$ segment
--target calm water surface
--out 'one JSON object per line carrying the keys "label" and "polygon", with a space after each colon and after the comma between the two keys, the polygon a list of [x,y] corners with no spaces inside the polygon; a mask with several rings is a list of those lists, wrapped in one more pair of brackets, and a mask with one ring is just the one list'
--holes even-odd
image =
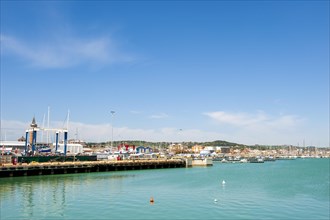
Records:
{"label": "calm water surface", "polygon": [[[213,167],[202,167],[112,172],[81,174],[9,178],[0,179],[0,219],[326,219],[330,219],[329,188],[329,175],[330,159],[297,159],[295,160],[284,160],[259,164],[226,164],[215,162]],[[154,204],[149,204],[150,196],[154,197]],[[222,185],[222,180],[226,181],[226,185]]]}

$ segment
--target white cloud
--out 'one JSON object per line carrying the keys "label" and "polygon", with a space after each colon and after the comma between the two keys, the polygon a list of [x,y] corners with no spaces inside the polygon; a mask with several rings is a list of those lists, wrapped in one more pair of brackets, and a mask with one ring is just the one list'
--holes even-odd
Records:
{"label": "white cloud", "polygon": [[272,116],[260,111],[255,114],[250,114],[242,112],[236,113],[219,111],[215,112],[203,113],[216,122],[218,127],[225,131],[224,133],[241,143],[254,144],[295,144],[306,137],[306,131],[302,130],[304,119],[294,115],[286,115]]}
{"label": "white cloud", "polygon": [[150,118],[155,119],[160,119],[167,118],[170,116],[168,114],[164,113],[158,113],[160,114],[155,114],[150,116]]}
{"label": "white cloud", "polygon": [[4,55],[8,53],[16,55],[32,64],[32,66],[44,68],[64,68],[79,65],[89,65],[93,66],[98,65],[107,65],[120,62],[130,62],[135,59],[131,56],[124,54],[117,49],[115,45],[109,37],[101,37],[92,39],[68,38],[58,40],[38,42],[30,43],[32,42],[26,42],[10,36],[0,35],[2,49],[1,54]]}
{"label": "white cloud", "polygon": [[277,117],[270,116],[261,111],[256,114],[241,113],[230,113],[222,111],[215,112],[209,112],[204,114],[215,120],[220,123],[239,127],[252,129],[255,128],[257,129],[262,128],[274,128],[272,129],[281,128],[292,128],[298,125],[303,119],[297,116],[293,115],[281,115]]}
{"label": "white cloud", "polygon": [[[162,141],[169,142],[192,141],[203,142],[207,141],[222,140],[245,144],[294,144],[300,143],[301,147],[304,139],[308,144],[314,144],[325,147],[330,146],[324,131],[318,131],[307,126],[304,120],[296,116],[288,115],[281,115],[277,117],[271,116],[261,112],[255,114],[239,113],[232,113],[224,112],[220,114],[213,113],[204,113],[217,122],[216,126],[207,130],[188,128],[165,127],[156,129],[142,129],[126,127],[113,127],[113,136],[114,140],[141,140],[158,142]],[[104,124],[89,124],[78,122],[70,121],[69,126],[69,139],[76,138],[90,142],[96,142],[111,141],[112,137],[112,128],[110,123]],[[25,135],[25,130],[30,126],[30,121],[25,122],[5,120],[1,120],[1,140],[16,140],[20,137]],[[62,121],[54,122],[50,124],[50,128],[63,128],[66,124]],[[40,142],[42,134],[41,132],[37,134]],[[54,142],[54,133],[50,140]],[[42,139],[46,140],[45,132]]]}
{"label": "white cloud", "polygon": [[15,141],[22,136],[25,136],[25,130],[28,129],[29,125],[29,122],[13,121],[11,121],[1,120],[0,140],[13,140]]}
{"label": "white cloud", "polygon": [[[114,130],[113,136],[114,140],[140,140],[160,142],[163,141],[173,142],[186,141],[211,141],[219,139],[224,136],[216,132],[211,132],[195,129],[186,129],[184,130],[176,128],[145,129],[134,129],[126,127],[114,127],[113,132]],[[76,138],[90,142],[94,142],[111,141],[112,137],[112,130],[110,124],[86,124],[78,122],[70,122],[69,127],[69,139],[73,139]],[[2,125],[1,134],[7,133],[6,140],[16,140],[20,137],[25,135],[25,131],[29,126],[30,122],[25,122],[2,120]],[[63,128],[63,122],[51,122],[51,128]],[[38,141],[41,141],[42,132],[38,132]],[[50,134],[50,141],[54,141],[54,134]],[[43,141],[46,141],[46,132],[43,135]],[[3,136],[1,140],[5,140]]]}
{"label": "white cloud", "polygon": [[260,113],[256,115],[250,115],[246,113],[228,113],[221,111],[217,111],[219,112],[212,112],[206,113],[204,114],[219,122],[236,126],[248,126],[253,124],[257,124],[266,120],[267,120],[267,118],[264,114]]}

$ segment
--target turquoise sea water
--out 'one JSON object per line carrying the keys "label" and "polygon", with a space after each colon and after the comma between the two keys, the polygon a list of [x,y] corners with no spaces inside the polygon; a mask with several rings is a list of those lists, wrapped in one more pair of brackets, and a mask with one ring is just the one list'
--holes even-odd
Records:
{"label": "turquoise sea water", "polygon": [[[226,164],[215,162],[213,167],[204,167],[146,170],[61,175],[9,178],[0,179],[0,219],[160,219],[330,219],[329,188],[330,183],[329,179],[330,159],[297,159],[295,160],[283,160],[258,164],[249,163],[245,164]],[[150,197],[154,197],[154,204],[149,204]],[[222,185],[222,180],[226,181],[226,185]]]}

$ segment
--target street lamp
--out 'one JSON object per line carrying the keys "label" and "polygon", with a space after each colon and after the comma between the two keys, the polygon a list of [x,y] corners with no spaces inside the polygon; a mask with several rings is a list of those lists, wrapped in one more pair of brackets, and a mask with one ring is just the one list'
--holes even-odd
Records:
{"label": "street lamp", "polygon": [[116,112],[112,110],[111,112],[110,110],[111,116],[111,120],[112,132],[111,145],[111,149],[113,146],[113,117],[115,113]]}

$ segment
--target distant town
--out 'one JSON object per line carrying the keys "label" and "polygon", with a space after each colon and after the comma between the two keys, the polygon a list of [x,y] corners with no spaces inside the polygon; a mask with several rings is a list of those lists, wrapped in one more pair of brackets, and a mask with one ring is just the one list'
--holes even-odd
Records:
{"label": "distant town", "polygon": [[[96,160],[111,160],[136,159],[184,157],[197,158],[209,158],[214,160],[229,161],[253,162],[267,160],[301,158],[330,158],[330,147],[322,148],[314,146],[304,146],[282,145],[247,145],[220,140],[209,142],[150,142],[139,140],[113,140],[113,136],[111,141],[97,143],[87,142],[77,139],[68,139],[68,129],[39,128],[36,122],[35,117],[33,117],[30,127],[25,133],[25,135],[17,139],[17,141],[0,141],[2,157],[5,154],[11,154],[15,157],[52,156],[96,156]],[[47,140],[44,139],[42,131],[47,133]],[[54,136],[50,137],[48,132],[52,132]],[[37,133],[41,131],[41,138]]]}
{"label": "distant town", "polygon": [[[156,154],[163,157],[168,157],[176,155],[183,156],[203,157],[224,158],[253,158],[257,157],[284,158],[304,158],[308,157],[319,158],[330,158],[330,147],[323,148],[312,146],[272,145],[244,145],[220,140],[211,142],[162,142],[130,141],[132,140],[95,143],[82,141],[82,140],[71,139],[67,141],[67,155],[98,155],[121,154],[127,157],[133,154]],[[3,151],[11,152],[25,156],[25,145],[26,141],[23,136],[16,141],[4,141],[0,142]],[[64,153],[64,144],[60,140],[57,151],[55,153],[55,143],[37,143],[35,155],[53,155],[57,153]],[[47,147],[48,151],[43,151]],[[31,147],[27,150],[30,151]]]}
{"label": "distant town", "polygon": [[[135,141],[114,141],[112,145],[119,147],[124,145],[126,146],[148,146],[154,153],[183,154],[188,154],[213,156],[254,157],[261,156],[284,157],[313,157],[317,158],[322,157],[330,158],[330,147],[324,148],[313,146],[306,146],[280,145],[246,145],[217,140],[219,141],[207,142],[157,142]],[[95,152],[99,152],[109,147],[112,142],[94,143],[87,143],[79,141],[82,145],[91,149]],[[69,141],[71,142],[78,143],[74,139]]]}
{"label": "distant town", "polygon": [[32,132],[29,139],[22,137],[15,141],[1,141],[0,172],[0,177],[8,177],[38,175],[47,175],[73,173],[88,172],[99,172],[123,170],[167,168],[189,167],[200,166],[213,166],[214,161],[222,163],[263,163],[267,161],[286,160],[293,160],[297,158],[330,158],[330,148],[318,148],[314,146],[301,147],[295,146],[263,146],[259,145],[249,146],[223,141],[205,142],[200,143],[194,142],[179,142],[175,143],[169,142],[122,141],[113,141],[101,143],[87,143],[83,141],[74,139],[68,140],[65,137],[63,141],[56,138],[56,143],[43,143],[37,142],[35,132]]}

